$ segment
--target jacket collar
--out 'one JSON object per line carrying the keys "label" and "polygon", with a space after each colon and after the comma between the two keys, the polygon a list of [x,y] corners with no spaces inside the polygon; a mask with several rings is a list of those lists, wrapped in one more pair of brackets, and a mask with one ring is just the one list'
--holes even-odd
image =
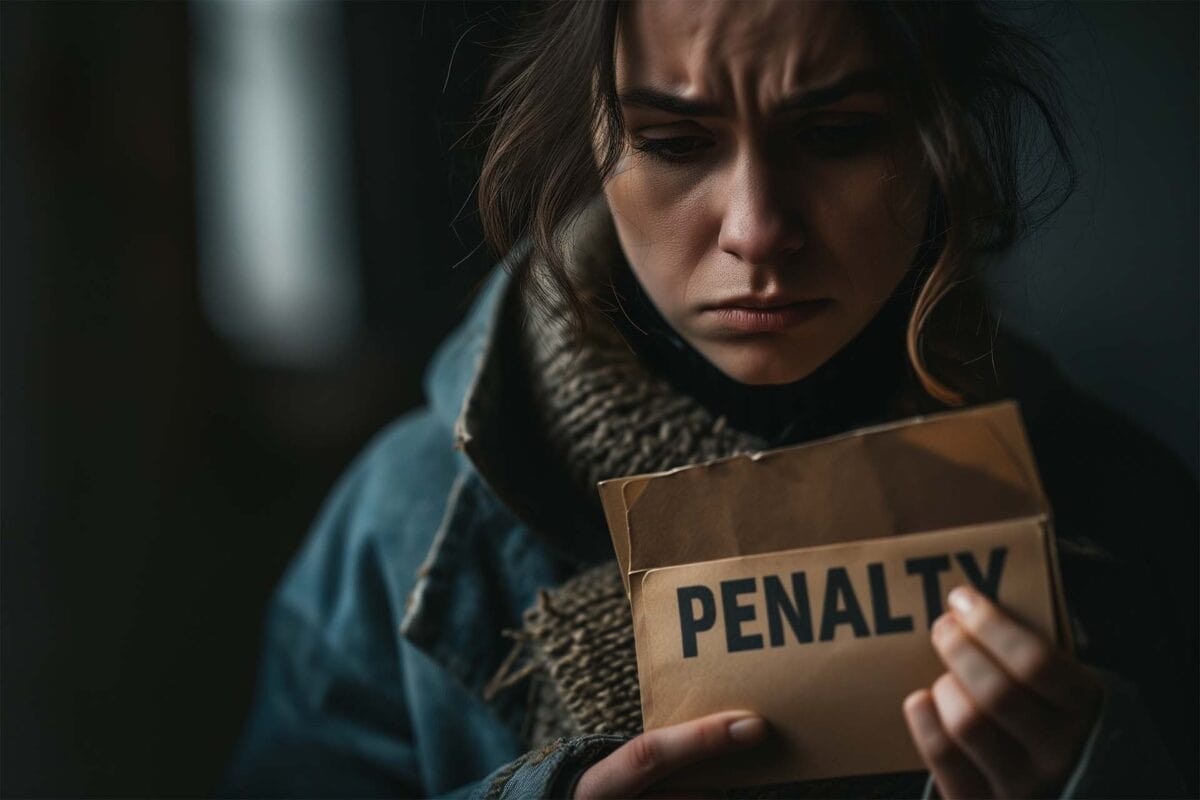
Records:
{"label": "jacket collar", "polygon": [[[597,510],[580,505],[577,488],[556,463],[534,411],[524,364],[527,355],[520,340],[526,312],[516,295],[520,288],[510,275],[509,266],[530,257],[528,244],[521,244],[484,283],[461,327],[447,339],[427,374],[426,391],[438,420],[453,431],[455,448],[463,454],[484,485],[516,519],[536,532],[542,545],[577,569],[614,557],[608,535]],[[584,226],[606,208],[593,206]],[[572,227],[567,235],[579,236]]]}
{"label": "jacket collar", "polygon": [[[506,377],[503,361],[501,328],[515,283],[503,264],[486,279],[462,324],[444,341],[425,376],[426,393],[434,418],[453,434],[453,446],[465,457],[446,499],[445,512],[421,566],[400,627],[401,635],[428,655],[472,693],[487,700],[502,720],[515,726],[523,707],[520,690],[510,689],[493,695],[486,690],[513,645],[503,631],[521,627],[521,614],[532,604],[540,588],[559,584],[568,574],[564,564],[507,505],[495,485],[503,485],[504,451],[496,442],[503,429],[502,382]],[[513,257],[524,257],[519,249]]]}
{"label": "jacket collar", "polygon": [[[464,321],[441,347],[426,375],[426,394],[437,418],[454,431],[455,447],[463,452],[494,488],[504,482],[495,480],[500,469],[492,461],[490,448],[502,439],[501,431],[510,426],[503,401],[506,394],[504,382],[511,370],[505,368],[505,344],[501,336],[505,321],[505,310],[515,307],[513,295],[519,288],[510,276],[514,268],[531,257],[532,246],[529,239],[524,239],[515,246],[485,281]],[[567,265],[577,279],[596,269],[595,259],[608,257],[596,236],[610,215],[604,195],[598,193],[560,233],[570,252]]]}
{"label": "jacket collar", "polygon": [[[483,376],[495,370],[492,360],[496,348],[497,334],[506,298],[514,286],[506,263],[501,263],[485,281],[463,322],[445,341],[436,354],[425,376],[426,393],[433,413],[446,427],[454,432],[455,449],[465,450],[474,438],[487,407],[481,385]],[[518,252],[513,256],[520,259],[524,253]]]}

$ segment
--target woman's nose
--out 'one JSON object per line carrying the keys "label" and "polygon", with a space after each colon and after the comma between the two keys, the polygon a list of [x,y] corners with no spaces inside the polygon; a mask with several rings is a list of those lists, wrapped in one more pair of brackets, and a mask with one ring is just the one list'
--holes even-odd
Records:
{"label": "woman's nose", "polygon": [[805,236],[798,213],[771,179],[771,170],[764,160],[749,155],[740,159],[730,175],[725,194],[726,199],[717,245],[724,251],[751,265],[775,265],[804,246]]}

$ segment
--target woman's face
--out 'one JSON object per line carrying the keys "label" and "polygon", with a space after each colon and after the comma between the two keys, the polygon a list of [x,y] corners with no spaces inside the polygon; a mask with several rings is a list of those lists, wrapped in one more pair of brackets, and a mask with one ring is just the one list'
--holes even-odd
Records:
{"label": "woman's face", "polygon": [[886,75],[852,6],[803,2],[698,2],[694,0],[652,0],[624,8],[617,40],[616,82],[628,134],[623,157],[604,189],[627,260],[656,307],[684,339],[729,377],[748,384],[781,384],[805,378],[857,335],[881,308],[910,266],[923,231],[931,184],[882,78]]}

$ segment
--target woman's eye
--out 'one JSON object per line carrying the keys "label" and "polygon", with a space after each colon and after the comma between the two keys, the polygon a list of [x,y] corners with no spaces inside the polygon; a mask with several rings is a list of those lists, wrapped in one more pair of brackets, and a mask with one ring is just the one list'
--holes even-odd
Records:
{"label": "woman's eye", "polygon": [[848,125],[818,125],[806,127],[799,132],[797,139],[799,144],[819,156],[828,157],[841,157],[853,155],[868,150],[879,138],[884,126],[877,122],[868,122]]}
{"label": "woman's eye", "polygon": [[711,141],[703,137],[695,136],[683,136],[664,138],[651,138],[639,137],[634,140],[633,147],[637,150],[666,161],[678,163],[687,161],[697,156],[711,146]]}

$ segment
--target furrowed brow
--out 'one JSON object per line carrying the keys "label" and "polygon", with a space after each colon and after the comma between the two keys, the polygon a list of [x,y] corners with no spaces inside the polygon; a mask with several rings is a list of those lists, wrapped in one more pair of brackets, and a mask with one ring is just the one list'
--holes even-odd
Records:
{"label": "furrowed brow", "polygon": [[889,81],[882,70],[872,69],[850,73],[828,85],[799,92],[783,99],[774,109],[772,113],[779,114],[791,111],[810,109],[832,104],[849,96],[856,94],[881,90],[887,87]]}
{"label": "furrowed brow", "polygon": [[[825,86],[801,91],[783,99],[771,112],[776,115],[791,111],[809,109],[831,104],[851,95],[883,89],[887,84],[886,75],[880,70],[872,69],[850,73]],[[688,99],[672,93],[646,87],[634,87],[620,93],[619,98],[622,105],[639,108],[654,109],[681,116],[698,117],[719,117],[724,112],[718,104]]]}
{"label": "furrowed brow", "polygon": [[623,105],[640,108],[655,109],[682,116],[709,117],[719,116],[722,112],[716,104],[690,100],[674,94],[646,87],[635,87],[621,93],[619,99]]}

